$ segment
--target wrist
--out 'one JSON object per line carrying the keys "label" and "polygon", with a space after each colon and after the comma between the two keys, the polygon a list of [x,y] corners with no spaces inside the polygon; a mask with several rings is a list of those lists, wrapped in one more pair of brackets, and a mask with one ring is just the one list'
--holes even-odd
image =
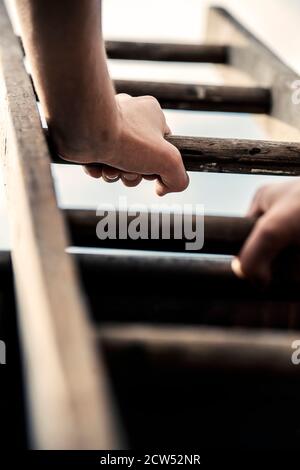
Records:
{"label": "wrist", "polygon": [[50,136],[58,153],[67,159],[83,163],[91,163],[95,162],[104,163],[112,158],[116,143],[119,139],[121,123],[121,114],[115,99],[115,92],[108,74],[101,65],[103,60],[98,50],[96,65],[85,67],[85,74],[73,77],[70,85],[64,87],[63,92],[60,88],[59,93],[51,93],[51,99],[45,100],[46,119],[48,123]]}
{"label": "wrist", "polygon": [[70,122],[58,125],[59,124],[50,121],[48,124],[49,128],[49,133],[52,144],[57,153],[67,160],[79,162],[84,164],[91,163],[109,163],[112,159],[116,151],[116,147],[120,137],[121,129],[121,120],[118,113],[115,113],[114,120],[110,119],[109,123],[102,124],[100,118],[94,124],[89,120],[88,124],[83,120],[82,125],[70,126]]}

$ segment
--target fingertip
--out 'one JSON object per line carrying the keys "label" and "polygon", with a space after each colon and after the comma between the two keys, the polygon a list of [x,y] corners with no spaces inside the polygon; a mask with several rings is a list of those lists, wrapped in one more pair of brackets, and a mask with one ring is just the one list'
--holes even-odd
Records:
{"label": "fingertip", "polygon": [[142,176],[140,175],[128,173],[124,173],[121,175],[121,179],[123,183],[126,187],[135,187],[139,185],[142,180]]}
{"label": "fingertip", "polygon": [[240,279],[244,280],[248,279],[250,281],[254,284],[261,287],[266,287],[270,284],[271,280],[271,273],[268,268],[263,266],[259,266],[255,272],[249,272],[248,271],[246,275],[246,270],[243,266],[241,260],[236,256],[231,263],[231,268],[234,274]]}
{"label": "fingertip", "polygon": [[169,192],[166,186],[159,180],[157,180],[156,183],[156,194],[160,197],[166,196],[165,195]]}
{"label": "fingertip", "polygon": [[105,182],[112,183],[117,182],[120,178],[121,174],[120,170],[117,169],[112,167],[106,166],[104,168],[103,166],[102,175]]}
{"label": "fingertip", "polygon": [[242,279],[246,279],[246,276],[242,268],[241,262],[239,258],[237,257],[236,257],[232,260],[231,264],[231,268],[233,272],[238,278]]}
{"label": "fingertip", "polygon": [[185,181],[183,190],[187,189],[189,185],[190,181],[190,178],[187,172],[185,170],[185,173],[186,181]]}
{"label": "fingertip", "polygon": [[167,123],[166,121],[165,125],[165,129],[164,134],[165,137],[170,136],[172,135],[172,131],[171,129]]}
{"label": "fingertip", "polygon": [[166,195],[167,193],[168,195],[168,192],[162,189],[158,188],[157,190],[156,188],[156,192],[157,196],[162,197]]}
{"label": "fingertip", "polygon": [[102,176],[102,168],[100,168],[89,166],[83,166],[83,171],[89,176],[98,179]]}
{"label": "fingertip", "polygon": [[137,174],[133,173],[129,173],[123,172],[122,175],[122,179],[123,177],[126,181],[131,182],[132,182],[140,178],[141,177]]}

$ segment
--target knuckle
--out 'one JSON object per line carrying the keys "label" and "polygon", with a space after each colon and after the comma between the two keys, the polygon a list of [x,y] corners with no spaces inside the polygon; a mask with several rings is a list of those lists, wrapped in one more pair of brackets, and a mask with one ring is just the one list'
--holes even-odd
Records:
{"label": "knuckle", "polygon": [[128,100],[132,98],[132,96],[130,94],[126,93],[119,93],[115,96],[119,99],[128,101]]}
{"label": "knuckle", "polygon": [[168,143],[167,144],[165,147],[165,156],[167,159],[170,166],[175,166],[182,165],[182,159],[180,151],[174,146],[172,144]]}
{"label": "knuckle", "polygon": [[156,106],[160,108],[160,105],[158,99],[151,95],[146,95],[142,97],[145,101],[150,102],[148,103]]}

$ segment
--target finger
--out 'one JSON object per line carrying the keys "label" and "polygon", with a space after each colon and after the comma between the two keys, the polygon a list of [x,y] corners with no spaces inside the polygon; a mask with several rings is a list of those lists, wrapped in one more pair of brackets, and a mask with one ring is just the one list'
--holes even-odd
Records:
{"label": "finger", "polygon": [[259,219],[252,232],[241,251],[239,257],[240,266],[238,266],[238,261],[233,263],[232,267],[235,273],[240,277],[245,277],[264,284],[268,284],[272,277],[272,266],[274,261],[281,251],[288,246],[291,240],[291,236],[289,230],[285,230],[285,225],[281,219],[270,211]]}
{"label": "finger", "polygon": [[121,171],[115,168],[107,166],[103,166],[102,173],[103,180],[109,183],[116,182],[118,181],[121,175]]}
{"label": "finger", "polygon": [[157,175],[143,175],[143,179],[150,181],[156,180],[158,177]]}
{"label": "finger", "polygon": [[124,185],[128,187],[134,187],[138,185],[142,180],[142,176],[137,174],[131,173],[127,173],[123,172],[121,175],[121,178]]}
{"label": "finger", "polygon": [[263,215],[264,212],[258,200],[253,200],[246,214],[246,217],[256,219],[254,218],[258,218]]}
{"label": "finger", "polygon": [[264,188],[260,188],[256,193],[252,200],[248,211],[246,215],[248,217],[253,218],[257,218],[262,215],[263,215],[264,211],[263,206],[263,196]]}
{"label": "finger", "polygon": [[83,166],[83,169],[86,174],[94,178],[100,178],[102,175],[102,166],[100,165],[98,166]]}
{"label": "finger", "polygon": [[241,279],[245,279],[246,277],[246,276],[242,269],[241,262],[239,258],[235,257],[232,261],[231,263],[231,267],[233,272],[237,277]]}
{"label": "finger", "polygon": [[156,191],[159,196],[162,196],[170,192],[178,192],[182,191],[186,189],[189,183],[189,178],[185,169],[180,152],[177,148],[165,140],[164,141],[165,154],[162,155],[162,164],[164,164],[163,170],[160,174],[156,184]]}
{"label": "finger", "polygon": [[119,101],[128,101],[131,97],[132,99],[132,96],[128,94],[124,93],[120,93],[115,96],[117,97]]}
{"label": "finger", "polygon": [[167,122],[165,122],[165,127],[164,134],[165,136],[169,136],[172,135],[172,131]]}

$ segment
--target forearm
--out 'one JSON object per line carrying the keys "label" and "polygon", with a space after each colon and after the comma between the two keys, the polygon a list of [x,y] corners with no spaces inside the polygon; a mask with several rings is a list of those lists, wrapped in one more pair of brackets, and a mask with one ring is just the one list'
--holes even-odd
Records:
{"label": "forearm", "polygon": [[[125,177],[130,177],[130,186],[134,177],[136,185],[143,176],[157,176],[156,190],[160,196],[172,191],[181,191],[187,187],[188,179],[179,151],[163,138],[170,131],[158,101],[150,97],[132,97],[125,95],[114,96],[114,89],[108,73],[104,43],[101,30],[101,0],[15,0],[21,28],[23,41],[27,57],[30,63],[34,82],[49,128],[53,143],[58,153],[65,158],[85,165],[89,163],[101,163],[107,167],[117,169],[125,182]],[[101,165],[93,169],[93,176],[98,177],[103,176],[106,169]]]}
{"label": "forearm", "polygon": [[105,52],[101,29],[101,0],[16,0],[16,5],[21,25],[22,37],[26,53],[29,59],[36,88],[49,128],[58,150],[67,157],[84,159],[86,154],[93,160],[97,159],[97,154],[107,153],[118,132],[118,113],[112,84],[107,69]]}

